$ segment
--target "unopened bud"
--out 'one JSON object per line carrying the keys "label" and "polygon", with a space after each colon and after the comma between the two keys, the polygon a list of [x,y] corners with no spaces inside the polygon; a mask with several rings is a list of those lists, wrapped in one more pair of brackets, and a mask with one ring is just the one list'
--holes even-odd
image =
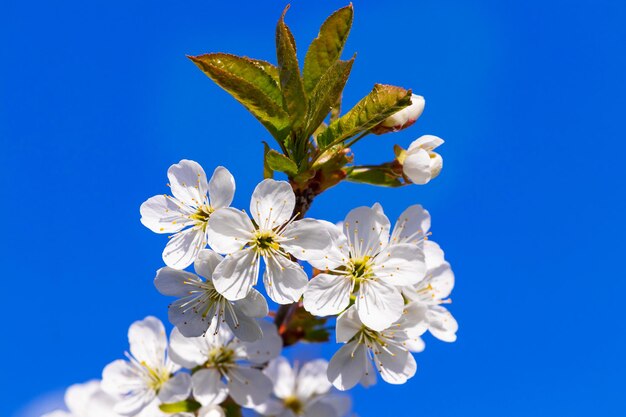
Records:
{"label": "unopened bud", "polygon": [[424,135],[413,142],[407,150],[403,162],[403,174],[416,184],[426,184],[432,179],[439,175],[443,165],[443,158],[432,150],[438,147],[445,142],[440,138],[432,135]]}
{"label": "unopened bud", "polygon": [[418,95],[413,94],[411,98],[411,104],[407,107],[390,116],[374,128],[372,130],[373,133],[380,134],[402,130],[412,125],[422,115],[425,105],[425,101],[423,97]]}

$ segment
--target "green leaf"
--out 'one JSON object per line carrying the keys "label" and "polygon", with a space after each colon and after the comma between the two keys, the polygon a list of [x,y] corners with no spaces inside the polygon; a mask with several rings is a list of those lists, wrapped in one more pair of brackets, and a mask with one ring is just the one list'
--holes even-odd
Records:
{"label": "green leaf", "polygon": [[281,144],[289,131],[289,117],[283,109],[283,100],[281,91],[273,75],[277,70],[270,64],[263,61],[255,60],[222,53],[214,53],[197,56],[188,56],[192,61],[210,78],[242,104],[263,124]]}
{"label": "green leaf", "polygon": [[314,90],[318,82],[330,67],[339,59],[352,25],[353,19],[353,8],[351,3],[350,5],[336,11],[322,24],[317,38],[313,40],[306,54],[303,73],[305,90],[308,95]]}
{"label": "green leaf", "polygon": [[348,61],[336,61],[326,72],[319,81],[311,95],[306,119],[307,123],[304,136],[309,137],[320,125],[336,103],[340,100],[341,95],[347,81],[354,61],[354,57]]}
{"label": "green leaf", "polygon": [[383,166],[378,168],[358,169],[352,170],[348,175],[347,179],[352,182],[363,183],[374,185],[390,187],[398,187],[404,185],[400,179],[392,172],[387,168]]}
{"label": "green leaf", "polygon": [[298,168],[295,162],[290,159],[286,156],[272,149],[267,152],[265,159],[269,167],[274,171],[278,171],[283,172],[291,176],[296,175],[298,171]]}
{"label": "green leaf", "polygon": [[184,400],[176,403],[162,404],[159,405],[160,410],[166,413],[191,412],[196,411],[201,408],[201,404],[194,400],[188,399],[189,400]]}
{"label": "green leaf", "polygon": [[292,129],[297,129],[303,124],[306,111],[307,102],[305,94],[296,53],[295,41],[291,32],[284,22],[284,17],[289,7],[287,5],[277,25],[276,32],[276,44],[279,76],[281,88],[286,108],[292,125]]}
{"label": "green leaf", "polygon": [[273,169],[269,166],[267,158],[267,155],[271,149],[267,142],[263,141],[264,146],[263,163],[263,175],[264,179],[268,179],[268,178],[272,179],[274,177],[274,173]]}
{"label": "green leaf", "polygon": [[411,91],[398,87],[388,85],[376,84],[371,92],[344,115],[329,125],[329,127],[316,138],[321,149],[340,143],[362,132],[367,131],[379,124],[389,116],[410,105]]}

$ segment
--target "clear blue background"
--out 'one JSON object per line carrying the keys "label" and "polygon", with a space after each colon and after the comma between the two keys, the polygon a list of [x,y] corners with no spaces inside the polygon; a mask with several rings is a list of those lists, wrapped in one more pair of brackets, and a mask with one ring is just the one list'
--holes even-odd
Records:
{"label": "clear blue background", "polygon": [[[428,336],[426,351],[418,355],[419,370],[410,383],[397,387],[381,383],[368,390],[354,390],[355,410],[362,416],[626,416],[625,238],[624,114],[626,107],[626,4],[622,1],[493,1],[409,0],[388,2],[355,0],[355,23],[345,54],[359,53],[344,98],[346,107],[356,103],[376,81],[410,87],[427,98],[426,112],[415,126],[400,133],[368,139],[354,149],[358,163],[375,163],[390,159],[394,142],[405,146],[423,133],[443,136],[444,171],[431,185],[392,190],[342,184],[316,200],[310,215],[339,221],[351,208],[380,201],[391,218],[418,201],[433,215],[433,239],[443,246],[458,278],[451,308],[461,325],[457,343],[447,345]],[[153,314],[165,319],[167,301],[151,285],[166,238],[150,232],[139,223],[139,205],[148,197],[166,191],[168,165],[187,157],[199,161],[209,172],[219,164],[227,166],[237,178],[236,206],[245,207],[261,172],[261,141],[269,138],[260,125],[185,58],[185,54],[225,51],[274,61],[274,25],[285,3],[278,1],[232,2],[38,1],[4,0],[0,9],[0,185],[2,316],[0,416],[28,416],[23,407],[72,383],[98,377],[103,366],[127,350],[126,329],[132,321]],[[295,1],[287,17],[303,54],[325,16],[346,3],[335,1]],[[318,355],[317,347],[308,347],[303,355]],[[333,343],[322,351],[328,357],[336,347]]]}

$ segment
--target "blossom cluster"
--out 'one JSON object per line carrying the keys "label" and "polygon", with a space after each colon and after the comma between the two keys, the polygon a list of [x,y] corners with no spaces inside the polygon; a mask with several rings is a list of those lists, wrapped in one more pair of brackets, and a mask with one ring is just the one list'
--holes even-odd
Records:
{"label": "blossom cluster", "polygon": [[[393,226],[380,204],[353,208],[339,224],[306,217],[289,182],[266,178],[253,189],[248,210],[232,207],[237,183],[228,169],[218,166],[209,178],[198,162],[183,159],[167,171],[171,193],[151,197],[140,206],[141,222],[154,233],[170,235],[162,255],[165,266],[156,271],[154,285],[160,293],[173,299],[168,308],[168,319],[174,327],[168,337],[162,321],[151,316],[132,324],[128,330],[129,351],[124,359],[115,360],[103,369],[102,380],[71,386],[65,395],[68,412],[56,411],[46,417],[117,417],[124,416],[225,417],[230,407],[246,408],[261,416],[345,417],[351,408],[350,399],[339,393],[360,384],[368,387],[376,382],[378,373],[389,384],[402,384],[415,375],[417,365],[413,355],[426,347],[422,337],[426,331],[442,341],[455,342],[458,324],[446,308],[455,278],[440,246],[430,239],[430,213],[418,204],[405,208]],[[313,316],[336,319],[335,338],[339,346],[329,362],[322,359],[293,365],[283,356],[284,328],[289,319],[277,326],[279,313],[271,313],[266,295],[275,304],[303,309]],[[425,184],[440,173],[443,159],[432,150],[444,142],[438,137],[427,135],[415,140],[408,149],[396,152],[405,183]],[[423,111],[424,98],[413,94],[412,103],[371,130],[377,134],[403,129],[414,123]],[[263,286],[257,286],[261,274]]]}

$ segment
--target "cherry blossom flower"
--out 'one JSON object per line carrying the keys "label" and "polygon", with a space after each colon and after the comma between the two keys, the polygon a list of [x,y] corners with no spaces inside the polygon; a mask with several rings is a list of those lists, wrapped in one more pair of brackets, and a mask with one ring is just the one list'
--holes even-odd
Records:
{"label": "cherry blossom flower", "polygon": [[349,306],[351,293],[355,295],[355,308],[364,324],[375,330],[383,330],[399,319],[403,311],[404,301],[398,287],[417,284],[424,277],[425,266],[423,253],[419,246],[412,243],[390,241],[390,222],[381,210],[360,206],[349,213],[344,222],[343,234],[334,228],[333,244],[322,261],[308,261],[316,268],[325,272],[319,274],[310,280],[304,295],[304,307],[313,314],[323,316],[338,314]]}
{"label": "cherry blossom flower", "polygon": [[424,97],[413,94],[411,98],[411,104],[403,109],[390,116],[372,130],[373,133],[379,134],[398,131],[409,127],[416,122],[423,112],[425,105]]}
{"label": "cherry blossom flower", "polygon": [[328,362],[321,359],[305,363],[300,369],[293,369],[285,357],[278,357],[269,363],[263,372],[273,381],[273,396],[265,403],[253,409],[264,416],[289,417],[301,416],[306,417],[343,417],[349,412],[351,405],[350,397],[334,394],[331,390],[332,386],[328,380],[327,375]]}
{"label": "cherry blossom flower", "polygon": [[214,331],[218,331],[221,323],[225,322],[237,337],[244,341],[254,341],[262,338],[262,332],[258,322],[253,318],[262,318],[268,315],[268,305],[264,297],[253,288],[244,299],[231,302],[215,290],[212,280],[214,270],[224,258],[211,250],[206,249],[199,252],[194,264],[195,270],[203,279],[192,273],[167,267],[159,269],[154,280],[155,285],[161,294],[180,298],[169,306],[168,314],[170,322],[175,325],[185,337],[196,337],[204,334],[211,325]]}
{"label": "cherry blossom flower", "polygon": [[424,348],[424,343],[420,337],[425,332],[425,326],[419,306],[413,303],[405,306],[402,317],[388,329],[381,331],[374,331],[363,324],[354,305],[339,316],[337,320],[336,336],[337,342],[347,343],[339,349],[332,358],[329,365],[327,375],[329,380],[337,389],[344,390],[350,389],[360,382],[364,387],[376,383],[374,365],[385,381],[392,384],[403,384],[416,373],[416,364],[415,360],[410,352],[421,352]]}
{"label": "cherry blossom flower", "polygon": [[237,300],[244,298],[258,280],[261,257],[266,266],[263,279],[267,293],[271,299],[280,304],[288,304],[299,300],[307,284],[307,275],[299,264],[291,259],[291,256],[304,261],[323,258],[325,251],[331,243],[327,223],[312,219],[294,220],[295,196],[289,182],[266,179],[257,185],[252,196],[250,206],[252,220],[244,212],[231,208],[222,209],[213,214],[209,220],[207,233],[210,245],[216,251],[227,255],[213,273],[213,282],[216,289],[228,299]]}
{"label": "cherry blossom flower", "polygon": [[261,404],[267,400],[272,390],[271,380],[253,365],[262,364],[278,356],[282,347],[282,342],[274,324],[259,319],[263,332],[263,338],[255,342],[244,342],[236,338],[228,328],[222,326],[217,333],[208,332],[203,337],[185,338],[175,327],[170,338],[170,351],[172,359],[178,364],[190,369],[200,367],[192,375],[192,385],[194,398],[204,405],[219,404],[229,395],[239,404],[246,407],[252,407]]}
{"label": "cherry blossom flower", "polygon": [[94,380],[85,383],[73,385],[67,388],[64,399],[65,404],[69,411],[64,411],[58,410],[44,415],[43,417],[119,417],[119,414],[115,413],[113,409],[117,399],[102,390],[100,381]]}
{"label": "cherry blossom flower", "polygon": [[412,142],[406,152],[403,162],[403,174],[416,184],[425,184],[440,174],[443,164],[443,158],[432,150],[438,147],[445,142],[440,138],[432,135],[425,135]]}
{"label": "cherry blossom flower", "polygon": [[451,314],[442,304],[449,303],[449,296],[454,286],[454,276],[449,263],[445,261],[443,250],[434,242],[426,240],[424,247],[427,270],[425,279],[416,285],[402,288],[403,295],[409,300],[414,302],[419,308],[430,333],[441,341],[452,342],[456,341],[456,332],[458,328],[458,323]]}
{"label": "cherry blossom flower", "polygon": [[114,405],[115,412],[127,416],[136,416],[145,409],[156,409],[159,403],[171,403],[181,401],[189,397],[191,389],[191,383],[189,374],[183,373],[174,374],[180,367],[171,361],[167,353],[167,340],[163,324],[155,317],[150,316],[132,324],[129,329],[128,334],[130,349],[130,354],[126,353],[129,361],[117,360],[107,365],[103,371],[102,389],[111,395],[122,398]]}
{"label": "cherry blossom flower", "polygon": [[140,206],[141,222],[153,232],[172,234],[163,253],[163,259],[167,266],[178,269],[183,269],[192,264],[201,249],[205,248],[207,243],[206,228],[208,220],[214,212],[231,204],[235,190],[235,182],[231,173],[224,167],[217,167],[208,183],[205,172],[198,163],[190,160],[182,160],[177,164],[172,165],[168,171],[168,178],[173,196],[165,195],[152,196]]}

